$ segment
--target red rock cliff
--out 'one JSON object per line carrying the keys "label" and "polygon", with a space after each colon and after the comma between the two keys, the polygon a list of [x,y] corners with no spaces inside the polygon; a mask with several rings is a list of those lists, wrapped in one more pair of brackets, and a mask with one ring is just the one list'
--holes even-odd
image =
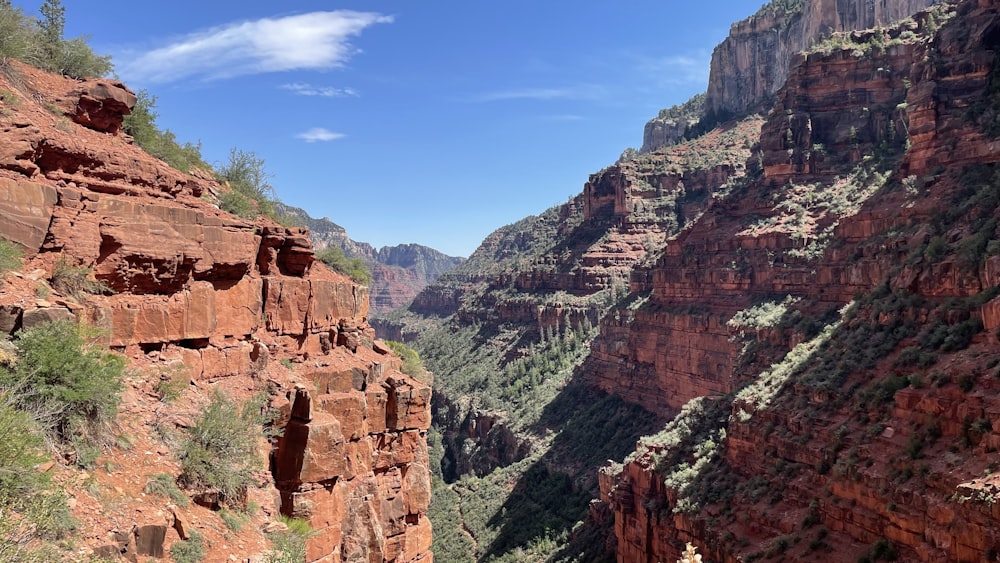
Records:
{"label": "red rock cliff", "polygon": [[799,58],[760,135],[762,170],[668,245],[663,257],[641,281],[653,285],[647,302],[607,317],[588,369],[597,384],[661,413],[682,413],[658,435],[645,439],[623,465],[611,465],[601,473],[602,500],[614,511],[618,561],[676,561],[685,542],[692,541],[709,560],[853,561],[892,558],[909,561],[987,561],[1000,550],[994,455],[1000,440],[995,377],[997,258],[984,248],[997,237],[996,172],[1000,157],[995,125],[1000,43],[1000,2],[981,0],[916,16],[916,22],[888,32],[886,38],[931,31],[953,10],[958,12],[928,41],[888,41],[873,52],[869,32],[853,34],[853,44]]}
{"label": "red rock cliff", "polygon": [[[180,373],[194,402],[214,387],[236,394],[263,387],[272,389],[274,405],[284,405],[283,436],[274,445],[270,470],[261,466],[262,488],[257,492],[264,515],[305,518],[317,533],[308,543],[308,561],[431,561],[431,529],[425,513],[431,499],[425,434],[430,422],[430,386],[399,372],[400,361],[378,344],[367,322],[369,299],[366,289],[314,262],[308,231],[245,221],[222,212],[201,196],[221,188],[205,174],[183,174],[146,154],[117,132],[135,97],[123,84],[104,80],[79,82],[48,75],[8,61],[0,85],[4,92],[0,115],[0,237],[20,244],[27,251],[24,272],[6,277],[0,286],[0,329],[6,334],[50,319],[73,318],[104,328],[108,346],[125,353],[143,374]],[[120,505],[114,514],[106,515],[80,490],[76,506],[89,529],[85,544],[95,548],[123,525],[171,522],[180,534],[193,524],[213,542],[207,561],[256,556],[268,548],[259,531],[223,538],[214,530],[219,518],[206,511],[153,506],[141,498],[144,475],[171,470],[177,466],[151,436],[158,425],[191,416],[159,402],[150,393],[160,377],[130,379],[122,411],[122,423],[153,451],[111,453],[133,473],[124,481],[112,469],[94,476],[114,484]],[[59,262],[92,271],[93,279],[111,290],[102,295],[71,295],[54,280]],[[167,546],[180,537],[168,533]]]}

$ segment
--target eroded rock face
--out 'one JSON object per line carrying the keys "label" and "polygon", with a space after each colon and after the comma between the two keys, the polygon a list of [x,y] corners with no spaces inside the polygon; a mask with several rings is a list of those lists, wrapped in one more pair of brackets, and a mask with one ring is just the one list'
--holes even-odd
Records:
{"label": "eroded rock face", "polygon": [[[960,3],[932,41],[897,44],[876,53],[853,47],[801,57],[790,73],[759,139],[763,171],[670,243],[650,273],[633,275],[648,285],[648,301],[632,309],[620,308],[607,317],[587,368],[597,385],[670,416],[696,396],[723,402],[719,426],[726,434],[687,440],[688,426],[643,443],[625,465],[608,465],[600,480],[604,508],[614,512],[618,561],[677,560],[685,542],[692,541],[709,560],[731,562],[753,557],[779,557],[782,561],[855,560],[886,549],[906,561],[980,561],[992,558],[1000,544],[995,477],[982,474],[998,444],[996,387],[981,358],[997,354],[997,336],[978,327],[996,327],[997,256],[962,254],[980,228],[986,240],[997,238],[995,204],[954,213],[978,188],[993,192],[1000,145],[991,131],[1000,38],[1000,3],[985,0]],[[960,347],[928,343],[930,328],[976,326]],[[815,201],[868,184],[874,188],[856,191],[837,207]],[[879,177],[859,181],[858,171],[880,158]],[[765,319],[762,311],[783,307],[797,314]],[[919,13],[912,29],[926,30],[932,18]],[[906,144],[892,135],[901,128],[910,134]],[[699,458],[711,459],[703,473],[695,469]],[[943,251],[925,251],[936,236]],[[923,352],[922,364],[908,356]]]}
{"label": "eroded rock face", "polygon": [[794,56],[830,33],[872,28],[905,18],[934,4],[936,0],[895,0],[887,2],[868,2],[861,0],[805,0],[800,7],[783,11],[779,8],[765,7],[754,16],[732,25],[730,35],[713,51],[705,110],[709,115],[732,116],[769,107],[773,96],[788,78]]}
{"label": "eroded rock face", "polygon": [[[264,512],[306,518],[319,533],[308,542],[308,561],[430,561],[431,528],[425,513],[431,497],[425,434],[430,422],[430,386],[400,373],[400,360],[374,344],[375,335],[368,323],[368,290],[316,263],[307,230],[249,222],[230,215],[200,197],[214,181],[174,171],[118,136],[122,118],[135,103],[135,96],[119,83],[104,81],[79,82],[20,67],[23,79],[85,129],[66,121],[56,123],[35,98],[24,94],[18,107],[5,105],[0,120],[0,237],[24,246],[27,263],[23,271],[0,280],[0,329],[5,333],[53,320],[80,319],[101,328],[107,344],[138,362],[153,363],[200,388],[232,380],[235,387],[253,388],[262,378],[277,387],[290,380],[279,359],[302,367],[282,424],[284,437],[274,445],[272,468],[277,503]],[[174,531],[160,524],[145,526],[130,546],[95,545],[96,553],[162,556],[166,547],[200,526],[175,515]],[[65,265],[84,273],[97,290],[70,291],[56,281]],[[252,559],[261,553],[240,553]]]}

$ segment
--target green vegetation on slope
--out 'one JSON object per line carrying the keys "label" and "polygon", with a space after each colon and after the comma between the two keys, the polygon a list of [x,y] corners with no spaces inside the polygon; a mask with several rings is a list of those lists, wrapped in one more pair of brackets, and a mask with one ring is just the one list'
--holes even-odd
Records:
{"label": "green vegetation on slope", "polygon": [[124,365],[123,359],[96,346],[86,331],[68,322],[45,323],[21,332],[14,342],[0,341],[0,514],[0,562],[63,560],[54,541],[64,538],[75,529],[76,524],[70,516],[65,493],[52,483],[48,473],[37,471],[35,466],[49,458],[48,454],[54,451],[81,466],[91,466],[102,448],[110,442],[112,425],[116,416]]}
{"label": "green vegetation on slope", "polygon": [[363,285],[371,285],[372,281],[372,276],[371,272],[363,260],[358,257],[347,258],[342,249],[336,246],[329,246],[316,253],[316,258],[335,271],[339,272],[346,275],[356,282]]}
{"label": "green vegetation on slope", "polygon": [[96,55],[87,44],[85,37],[65,39],[65,8],[60,0],[44,0],[39,9],[42,18],[30,18],[21,9],[12,6],[9,1],[0,3],[0,64],[7,58],[13,58],[43,69],[75,78],[106,76],[113,68],[110,57]]}
{"label": "green vegetation on slope", "polygon": [[173,133],[168,129],[161,130],[156,123],[158,115],[155,111],[156,97],[145,90],[140,90],[136,93],[137,101],[131,113],[124,118],[122,131],[132,136],[136,144],[151,155],[162,160],[177,170],[189,172],[194,168],[210,170],[211,166],[202,160],[200,143],[196,145],[189,143],[180,144]]}

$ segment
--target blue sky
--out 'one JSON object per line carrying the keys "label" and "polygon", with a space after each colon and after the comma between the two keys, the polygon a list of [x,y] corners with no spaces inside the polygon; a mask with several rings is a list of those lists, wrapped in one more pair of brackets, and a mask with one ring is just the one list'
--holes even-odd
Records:
{"label": "blue sky", "polygon": [[[280,199],[344,226],[352,238],[379,246],[415,242],[467,257],[492,230],[565,201],[580,192],[589,175],[613,163],[625,148],[641,146],[642,126],[661,108],[680,103],[706,88],[711,49],[726,36],[730,24],[755,12],[763,0],[712,2],[635,1],[615,2],[430,0],[294,1],[203,1],[144,2],[109,0],[92,3],[67,0],[67,38],[87,34],[96,53],[112,55],[118,76],[135,90],[145,89],[157,97],[158,124],[173,131],[180,141],[201,142],[203,157],[210,163],[225,163],[231,147],[251,151],[264,160]],[[14,4],[35,16],[41,0]]]}

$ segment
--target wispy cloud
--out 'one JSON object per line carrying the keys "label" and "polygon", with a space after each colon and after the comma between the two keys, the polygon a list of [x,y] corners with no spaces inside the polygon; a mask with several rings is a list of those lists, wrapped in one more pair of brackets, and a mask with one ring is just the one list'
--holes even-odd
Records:
{"label": "wispy cloud", "polygon": [[232,23],[192,33],[170,44],[141,54],[125,61],[118,69],[129,80],[163,83],[192,78],[206,80],[220,79],[251,74],[309,69],[329,69],[343,66],[357,51],[349,41],[373,24],[393,22],[393,17],[370,12],[337,10]]}
{"label": "wispy cloud", "polygon": [[578,121],[586,119],[583,116],[574,114],[556,114],[554,115],[550,115],[542,116],[542,119],[549,121]]}
{"label": "wispy cloud", "polygon": [[333,97],[358,97],[359,95],[357,91],[351,88],[342,88],[319,86],[315,86],[303,83],[292,83],[279,86],[282,89],[288,90],[296,94],[306,96]]}
{"label": "wispy cloud", "polygon": [[483,93],[470,96],[465,100],[472,102],[493,102],[517,100],[534,100],[541,101],[579,99],[598,99],[604,94],[603,88],[595,85],[582,85],[582,86],[558,88],[528,88],[501,90]]}
{"label": "wispy cloud", "polygon": [[324,142],[336,140],[345,137],[346,135],[334,132],[317,126],[295,136],[309,143],[318,142]]}
{"label": "wispy cloud", "polygon": [[707,83],[709,74],[711,53],[699,51],[695,53],[683,55],[673,55],[661,57],[639,57],[636,66],[639,71],[649,76],[651,80],[664,85],[685,85],[697,83]]}

